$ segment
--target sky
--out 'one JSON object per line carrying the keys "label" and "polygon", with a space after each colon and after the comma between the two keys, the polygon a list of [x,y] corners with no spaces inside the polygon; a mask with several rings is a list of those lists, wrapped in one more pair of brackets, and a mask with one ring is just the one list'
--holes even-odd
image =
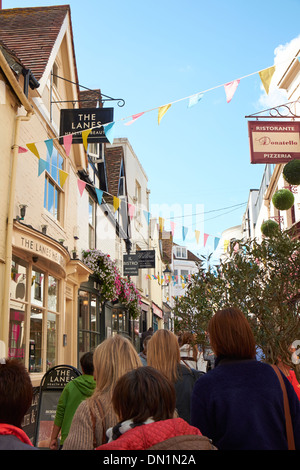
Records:
{"label": "sky", "polygon": [[[214,251],[216,239],[221,237],[224,230],[241,224],[251,189],[259,189],[265,165],[250,163],[247,116],[287,102],[286,92],[273,91],[276,84],[275,73],[267,96],[258,72],[286,59],[285,51],[299,45],[300,0],[253,0],[249,2],[216,0],[212,2],[200,0],[154,0],[147,2],[136,0],[88,0],[52,1],[34,0],[2,0],[2,9],[70,4],[79,84],[90,89],[101,89],[102,93],[111,97],[125,99],[125,106],[119,107],[115,101],[105,103],[106,107],[114,106],[114,136],[127,138],[147,174],[150,193],[150,213],[155,217],[164,219],[164,229],[170,230],[172,221],[175,225],[174,240],[199,255],[206,255]],[[227,104],[224,84],[241,79],[232,100]],[[197,93],[204,95],[197,105],[188,108],[189,97]],[[158,108],[171,103],[171,106],[158,124]],[[124,125],[134,114],[145,113],[130,126]],[[200,231],[199,242],[195,237],[195,229]],[[204,234],[209,235],[204,247]]]}

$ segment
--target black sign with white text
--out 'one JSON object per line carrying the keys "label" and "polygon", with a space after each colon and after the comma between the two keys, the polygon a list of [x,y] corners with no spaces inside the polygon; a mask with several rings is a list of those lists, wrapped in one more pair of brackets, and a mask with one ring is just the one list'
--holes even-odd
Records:
{"label": "black sign with white text", "polygon": [[105,124],[113,122],[114,108],[82,108],[78,109],[61,109],[60,126],[60,134],[61,138],[72,133],[72,144],[82,144],[82,131],[89,129],[92,129],[88,136],[88,143],[100,143],[109,142],[105,135],[103,124]]}

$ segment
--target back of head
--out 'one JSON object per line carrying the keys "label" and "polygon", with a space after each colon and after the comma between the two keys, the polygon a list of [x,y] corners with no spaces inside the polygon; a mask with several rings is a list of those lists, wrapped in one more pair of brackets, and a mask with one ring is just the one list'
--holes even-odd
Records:
{"label": "back of head", "polygon": [[174,385],[162,374],[158,371],[148,366],[145,366],[131,371],[120,378],[115,387],[112,399],[112,403],[115,411],[121,421],[131,420],[135,423],[143,423],[150,417],[155,421],[169,419],[173,418],[176,404],[175,391]]}
{"label": "back of head", "polygon": [[186,344],[193,345],[194,341],[195,341],[193,333],[185,331],[187,332],[181,332],[178,338],[179,345],[180,347]]}
{"label": "back of head", "polygon": [[89,375],[93,375],[94,370],[93,361],[93,353],[91,352],[87,352],[81,357],[80,362],[83,373]]}
{"label": "back of head", "polygon": [[0,363],[0,422],[13,425],[17,427],[21,427],[22,420],[32,401],[33,391],[32,385],[29,374],[22,363],[16,359],[6,360],[6,363]]}
{"label": "back of head", "polygon": [[178,366],[180,362],[180,353],[177,336],[169,330],[160,329],[155,332],[147,346],[147,359],[148,365],[160,371],[173,382],[176,382],[178,375]]}
{"label": "back of head", "polygon": [[255,356],[255,339],[249,323],[241,310],[235,307],[228,307],[216,312],[211,319],[208,326],[208,330],[211,346],[216,356],[221,356],[242,359],[253,359]]}
{"label": "back of head", "polygon": [[126,338],[120,335],[115,335],[115,336],[108,338],[98,345],[94,353],[94,375],[96,382],[96,390],[102,392],[107,391],[111,391],[120,377],[129,371],[142,365],[139,357],[132,343]]}

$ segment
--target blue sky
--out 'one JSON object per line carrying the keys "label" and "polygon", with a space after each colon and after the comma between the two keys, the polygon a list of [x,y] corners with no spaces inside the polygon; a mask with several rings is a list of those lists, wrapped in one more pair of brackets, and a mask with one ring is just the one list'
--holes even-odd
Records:
{"label": "blue sky", "polygon": [[[209,2],[200,0],[153,0],[147,3],[139,0],[82,1],[2,0],[2,8],[12,8],[70,4],[78,72],[79,84],[89,88],[100,88],[104,94],[125,100],[125,107],[119,107],[114,103],[115,137],[127,137],[144,168],[149,180],[151,212],[165,219],[165,228],[169,229],[170,217],[174,217],[176,241],[200,254],[213,251],[213,238],[221,236],[223,230],[241,223],[250,189],[259,188],[264,166],[250,164],[247,120],[245,116],[263,110],[262,101],[266,96],[257,72],[274,64],[275,49],[286,45],[299,36],[300,1],[296,0],[255,0],[244,2],[234,0]],[[123,118],[177,101],[171,107],[158,126],[157,109],[147,113],[130,126],[124,126]],[[242,77],[232,102],[227,104],[223,84]],[[188,108],[188,100],[181,99],[206,90],[201,101],[194,107]],[[199,244],[195,243],[194,229],[201,230]],[[203,249],[203,233],[211,235]],[[188,231],[184,242],[181,235],[183,225]],[[277,105],[288,101],[280,96]]]}

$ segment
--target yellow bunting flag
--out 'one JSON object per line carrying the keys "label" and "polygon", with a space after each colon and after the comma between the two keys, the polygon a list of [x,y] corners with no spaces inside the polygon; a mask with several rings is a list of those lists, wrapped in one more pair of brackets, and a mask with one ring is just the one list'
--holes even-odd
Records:
{"label": "yellow bunting flag", "polygon": [[273,66],[259,72],[259,75],[261,79],[263,85],[267,94],[269,93],[269,88],[271,81],[272,78],[275,71],[275,66]]}
{"label": "yellow bunting flag", "polygon": [[114,210],[117,211],[119,207],[120,203],[120,199],[114,196],[113,197],[113,202]]}
{"label": "yellow bunting flag", "polygon": [[226,252],[228,248],[230,241],[229,240],[225,240],[224,243],[224,252]]}
{"label": "yellow bunting flag", "polygon": [[158,124],[160,124],[160,122],[165,113],[166,113],[171,106],[171,104],[166,105],[162,106],[161,106],[158,111]]}
{"label": "yellow bunting flag", "polygon": [[60,186],[63,187],[68,176],[68,175],[69,174],[64,171],[60,169],[59,172],[60,182]]}
{"label": "yellow bunting flag", "polygon": [[162,234],[164,227],[164,219],[160,217],[159,218],[159,223],[160,231]]}
{"label": "yellow bunting flag", "polygon": [[195,235],[197,243],[199,243],[200,230],[199,232],[199,230],[195,230]]}
{"label": "yellow bunting flag", "polygon": [[92,130],[93,129],[87,129],[83,131],[82,132],[82,136],[83,144],[86,150],[87,150],[87,140],[88,136]]}
{"label": "yellow bunting flag", "polygon": [[36,147],[35,143],[30,143],[26,144],[27,148],[39,159],[40,159],[39,153]]}

